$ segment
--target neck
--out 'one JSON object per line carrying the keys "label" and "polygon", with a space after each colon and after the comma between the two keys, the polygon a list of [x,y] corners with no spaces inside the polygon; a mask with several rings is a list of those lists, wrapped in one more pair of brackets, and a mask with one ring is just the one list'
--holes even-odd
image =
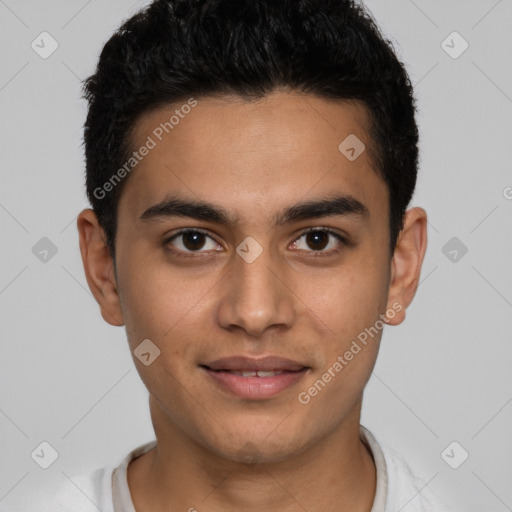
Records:
{"label": "neck", "polygon": [[278,462],[265,462],[245,463],[227,459],[198,443],[175,425],[169,425],[169,418],[152,406],[152,417],[158,443],[155,448],[133,461],[128,468],[128,481],[136,512],[147,510],[156,512],[174,510],[190,511],[227,512],[243,510],[249,512],[264,511],[297,512],[307,510],[336,510],[340,512],[371,512],[376,486],[376,470],[371,454],[359,438],[360,404],[356,413],[328,436],[310,446],[303,451]]}

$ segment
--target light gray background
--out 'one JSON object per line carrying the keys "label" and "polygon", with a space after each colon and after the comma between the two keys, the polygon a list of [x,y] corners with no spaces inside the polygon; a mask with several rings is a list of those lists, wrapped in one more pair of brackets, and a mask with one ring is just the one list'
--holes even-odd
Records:
{"label": "light gray background", "polygon": [[[405,456],[432,490],[464,512],[500,512],[512,509],[512,387],[511,366],[512,274],[512,180],[511,157],[512,135],[512,0],[405,0],[381,1],[366,2],[408,68],[418,97],[422,157],[418,188],[412,204],[425,207],[429,214],[429,245],[418,294],[402,326],[386,328],[379,360],[366,392],[362,421],[379,439]],[[80,97],[80,80],[93,72],[101,48],[116,27],[144,3],[125,0],[56,0],[50,1],[0,0],[0,113],[0,224],[2,234],[0,276],[0,314],[2,334],[0,365],[0,508],[15,510],[15,502],[33,488],[65,474],[70,475],[119,461],[130,449],[153,438],[146,391],[137,374],[127,347],[124,329],[111,327],[103,321],[85,280],[78,245],[76,215],[86,204],[83,182],[82,126],[86,108]],[[43,440],[51,443],[60,456],[48,470],[40,469],[30,454]],[[48,59],[42,59],[30,45],[43,30],[49,32],[60,46]],[[455,30],[470,44],[468,50],[455,60],[440,45]],[[59,251],[44,264],[31,251],[40,238],[49,237]],[[455,236],[469,249],[454,263],[441,250]],[[440,455],[453,440],[461,445],[448,453],[453,465],[466,449],[470,457],[457,469],[452,469]],[[460,49],[459,41],[447,44]]]}

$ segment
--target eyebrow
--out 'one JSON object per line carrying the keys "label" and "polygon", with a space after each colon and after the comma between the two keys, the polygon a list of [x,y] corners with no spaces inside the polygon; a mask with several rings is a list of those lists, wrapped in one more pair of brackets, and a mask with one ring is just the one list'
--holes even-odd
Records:
{"label": "eyebrow", "polygon": [[[295,222],[323,217],[338,216],[355,216],[361,218],[367,218],[370,212],[365,205],[350,195],[336,195],[329,197],[299,203],[286,208],[277,214],[274,220],[274,227]],[[194,200],[187,200],[177,197],[169,197],[145,210],[140,217],[142,221],[147,221],[178,217],[192,218],[198,220],[212,222],[228,226],[236,225],[236,221],[227,210],[219,206],[206,202]]]}

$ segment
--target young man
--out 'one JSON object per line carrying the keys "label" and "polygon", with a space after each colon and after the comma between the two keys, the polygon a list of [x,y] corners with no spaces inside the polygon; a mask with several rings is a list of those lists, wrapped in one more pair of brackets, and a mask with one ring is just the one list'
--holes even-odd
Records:
{"label": "young man", "polygon": [[348,0],[157,0],[125,23],[105,45],[95,74],[86,81],[85,92],[90,105],[85,130],[88,196],[93,208],[82,211],[78,218],[81,254],[88,283],[108,324],[125,327],[134,362],[147,389],[156,441],[137,448],[119,463],[68,482],[47,500],[36,503],[37,510],[156,512],[185,511],[214,512],[245,511],[431,512],[446,510],[394,453],[382,447],[360,423],[363,392],[374,366],[384,325],[400,325],[416,291],[426,246],[426,212],[420,208],[406,210],[416,185],[418,136],[412,88],[406,72],[364,8]]}

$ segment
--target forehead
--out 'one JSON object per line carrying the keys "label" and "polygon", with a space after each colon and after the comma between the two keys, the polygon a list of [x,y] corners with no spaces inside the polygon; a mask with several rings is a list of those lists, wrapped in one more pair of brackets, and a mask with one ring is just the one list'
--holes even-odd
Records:
{"label": "forehead", "polygon": [[242,216],[263,218],[282,205],[334,193],[351,195],[371,208],[387,208],[387,188],[375,170],[371,154],[373,146],[368,134],[369,116],[362,103],[327,100],[304,94],[278,92],[254,102],[232,97],[215,97],[197,98],[196,103],[186,102],[161,107],[142,116],[135,125],[131,138],[132,148],[136,151],[145,145],[152,149],[136,164],[121,196],[119,211],[125,204],[134,216],[171,193],[193,199],[206,199],[210,202],[223,205]]}

